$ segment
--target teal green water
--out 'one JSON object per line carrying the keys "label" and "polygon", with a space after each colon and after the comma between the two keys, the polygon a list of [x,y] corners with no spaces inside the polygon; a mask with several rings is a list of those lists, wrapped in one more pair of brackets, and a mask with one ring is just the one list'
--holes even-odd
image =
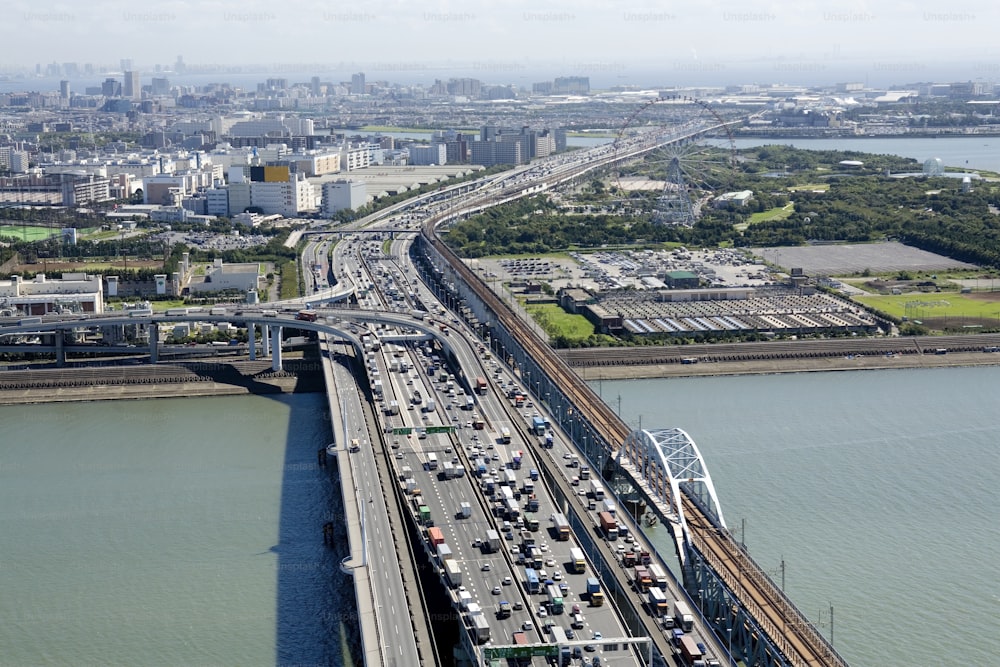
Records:
{"label": "teal green water", "polygon": [[[728,525],[738,536],[745,521],[745,541],[753,558],[779,582],[784,559],[786,591],[798,607],[829,637],[832,605],[834,646],[853,666],[1000,665],[1000,643],[995,626],[1000,614],[1000,445],[1000,367],[979,367],[601,382],[594,386],[613,407],[620,393],[623,417],[635,427],[685,429],[700,448],[718,491]],[[668,539],[657,541],[670,550]]]}
{"label": "teal green water", "polygon": [[343,664],[341,656],[352,640],[353,588],[337,568],[338,554],[322,546],[322,522],[339,516],[339,493],[330,472],[316,466],[316,450],[330,439],[319,394],[277,397],[231,397],[0,407],[0,534],[0,665],[206,665]]}

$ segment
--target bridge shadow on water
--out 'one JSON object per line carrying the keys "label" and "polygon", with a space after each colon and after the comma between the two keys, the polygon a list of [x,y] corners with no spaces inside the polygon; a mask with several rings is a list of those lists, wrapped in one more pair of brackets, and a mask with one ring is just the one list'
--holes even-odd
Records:
{"label": "bridge shadow on water", "polygon": [[[348,541],[338,474],[331,458],[324,467],[326,445],[332,440],[325,393],[271,395],[273,399],[289,405],[288,433],[285,439],[277,543],[269,550],[277,555],[276,620],[276,665],[353,665],[356,661],[350,656],[360,654],[353,580],[339,570],[339,562],[348,555]],[[324,544],[324,526],[327,522],[333,526],[332,547]]]}

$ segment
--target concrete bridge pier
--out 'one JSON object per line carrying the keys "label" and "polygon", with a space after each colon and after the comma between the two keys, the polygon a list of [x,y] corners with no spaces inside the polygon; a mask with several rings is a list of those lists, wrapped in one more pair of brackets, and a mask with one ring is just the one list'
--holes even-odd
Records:
{"label": "concrete bridge pier", "polygon": [[64,367],[66,362],[64,344],[64,338],[60,330],[56,330],[52,335],[54,336],[54,340],[56,357],[56,367]]}
{"label": "concrete bridge pier", "polygon": [[248,323],[248,340],[249,360],[252,361],[256,360],[256,343],[255,339],[256,333],[256,325],[252,323]]}
{"label": "concrete bridge pier", "polygon": [[151,323],[149,329],[149,339],[150,361],[151,364],[156,364],[158,361],[158,340],[159,328],[157,323]]}
{"label": "concrete bridge pier", "polygon": [[281,339],[282,327],[278,326],[270,326],[269,328],[271,335],[271,347],[272,371],[276,372],[282,370],[281,345]]}
{"label": "concrete bridge pier", "polygon": [[270,355],[270,342],[269,338],[271,330],[271,327],[267,325],[261,325],[262,329],[262,345],[261,354],[265,357]]}

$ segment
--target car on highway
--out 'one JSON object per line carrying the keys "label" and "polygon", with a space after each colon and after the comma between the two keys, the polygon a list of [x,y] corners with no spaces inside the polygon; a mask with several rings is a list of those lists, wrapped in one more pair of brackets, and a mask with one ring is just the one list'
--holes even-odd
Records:
{"label": "car on highway", "polygon": [[[514,555],[516,555],[520,553],[520,548],[518,545],[514,545],[510,547],[510,553]],[[478,539],[477,542],[479,541]]]}
{"label": "car on highway", "polygon": [[537,616],[540,618],[545,618],[548,616],[548,612],[545,606],[544,605],[540,605],[538,609]]}
{"label": "car on highway", "polygon": [[564,632],[567,639],[571,639],[569,640],[575,639],[575,633],[572,628],[567,628]]}
{"label": "car on highway", "polygon": [[545,561],[545,566],[548,567],[554,567],[556,566],[556,562],[554,558],[550,558]]}
{"label": "car on highway", "polygon": [[504,585],[511,585],[512,583],[512,578],[509,576],[505,576],[502,581],[503,586]]}
{"label": "car on highway", "polygon": [[493,588],[492,593],[494,595],[500,595],[502,591],[501,587],[498,585]]}
{"label": "car on highway", "polygon": [[581,608],[579,604],[573,604],[571,609],[571,613],[575,615],[581,613]]}
{"label": "car on highway", "polygon": [[525,621],[522,625],[522,629],[525,631],[533,631],[534,627],[533,622],[529,620]]}
{"label": "car on highway", "polygon": [[486,572],[490,571],[491,567],[490,563],[486,563],[481,567],[481,571]]}
{"label": "car on highway", "polygon": [[557,581],[561,581],[563,577],[561,571],[557,570],[555,570],[552,576],[553,580]]}

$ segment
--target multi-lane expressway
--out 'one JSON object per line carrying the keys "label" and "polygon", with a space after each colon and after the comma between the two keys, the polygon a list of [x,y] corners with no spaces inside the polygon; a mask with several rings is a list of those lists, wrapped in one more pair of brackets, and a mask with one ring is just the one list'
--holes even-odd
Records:
{"label": "multi-lane expressway", "polygon": [[[457,425],[455,433],[392,435],[389,448],[399,478],[409,478],[411,493],[415,487],[437,526],[442,528],[449,548],[462,570],[462,587],[449,587],[457,609],[467,615],[470,601],[489,619],[491,644],[512,644],[514,632],[523,631],[532,643],[543,644],[550,640],[544,629],[547,619],[574,634],[569,616],[574,604],[581,606],[583,619],[577,628],[579,651],[589,647],[611,664],[635,664],[635,656],[617,640],[626,636],[612,605],[589,608],[582,596],[589,573],[570,573],[567,568],[572,541],[561,542],[548,535],[549,517],[558,510],[540,483],[536,491],[541,528],[537,534],[538,546],[545,549],[542,569],[566,586],[565,614],[549,616],[542,595],[526,593],[525,569],[516,562],[523,545],[521,531],[492,513],[493,498],[483,494],[483,486],[471,476],[481,462],[499,477],[504,470],[516,471],[518,494],[532,469],[539,469],[524,443],[500,444],[500,429],[514,430],[514,419],[492,387],[485,396],[476,396],[473,410],[464,409],[472,388],[469,380],[478,375],[496,377],[493,367],[486,367],[471,334],[449,319],[446,348],[457,363],[451,370],[456,380],[434,381],[449,371],[441,369],[432,377],[427,372],[432,355],[449,356],[445,350],[381,345],[380,354],[368,357],[370,381],[379,378],[382,383],[380,406],[384,411],[394,401],[399,413],[384,416],[386,429],[423,428],[432,425]],[[432,452],[441,464],[462,465],[468,472],[460,478],[441,479],[441,467],[431,471],[426,464]],[[503,547],[496,552],[483,547],[488,529],[501,534]],[[386,316],[373,313],[342,313],[356,319],[386,320]],[[442,310],[424,290],[418,290],[422,306]],[[513,607],[510,618],[497,617],[501,600]],[[474,415],[486,422],[487,428],[479,432],[469,428]],[[370,280],[378,283],[387,269],[380,265]],[[392,332],[384,325],[375,325],[377,333],[386,339]],[[513,468],[515,451],[525,452],[519,469]],[[401,282],[409,272],[405,267],[393,266]],[[464,502],[470,506],[469,517],[458,519]],[[392,372],[404,358],[410,370]],[[605,651],[601,643],[620,646],[618,651]],[[413,321],[407,316],[399,316],[403,325]],[[427,409],[430,399],[437,403],[432,410]],[[421,403],[413,403],[418,391]],[[435,553],[430,558],[440,565]]]}

